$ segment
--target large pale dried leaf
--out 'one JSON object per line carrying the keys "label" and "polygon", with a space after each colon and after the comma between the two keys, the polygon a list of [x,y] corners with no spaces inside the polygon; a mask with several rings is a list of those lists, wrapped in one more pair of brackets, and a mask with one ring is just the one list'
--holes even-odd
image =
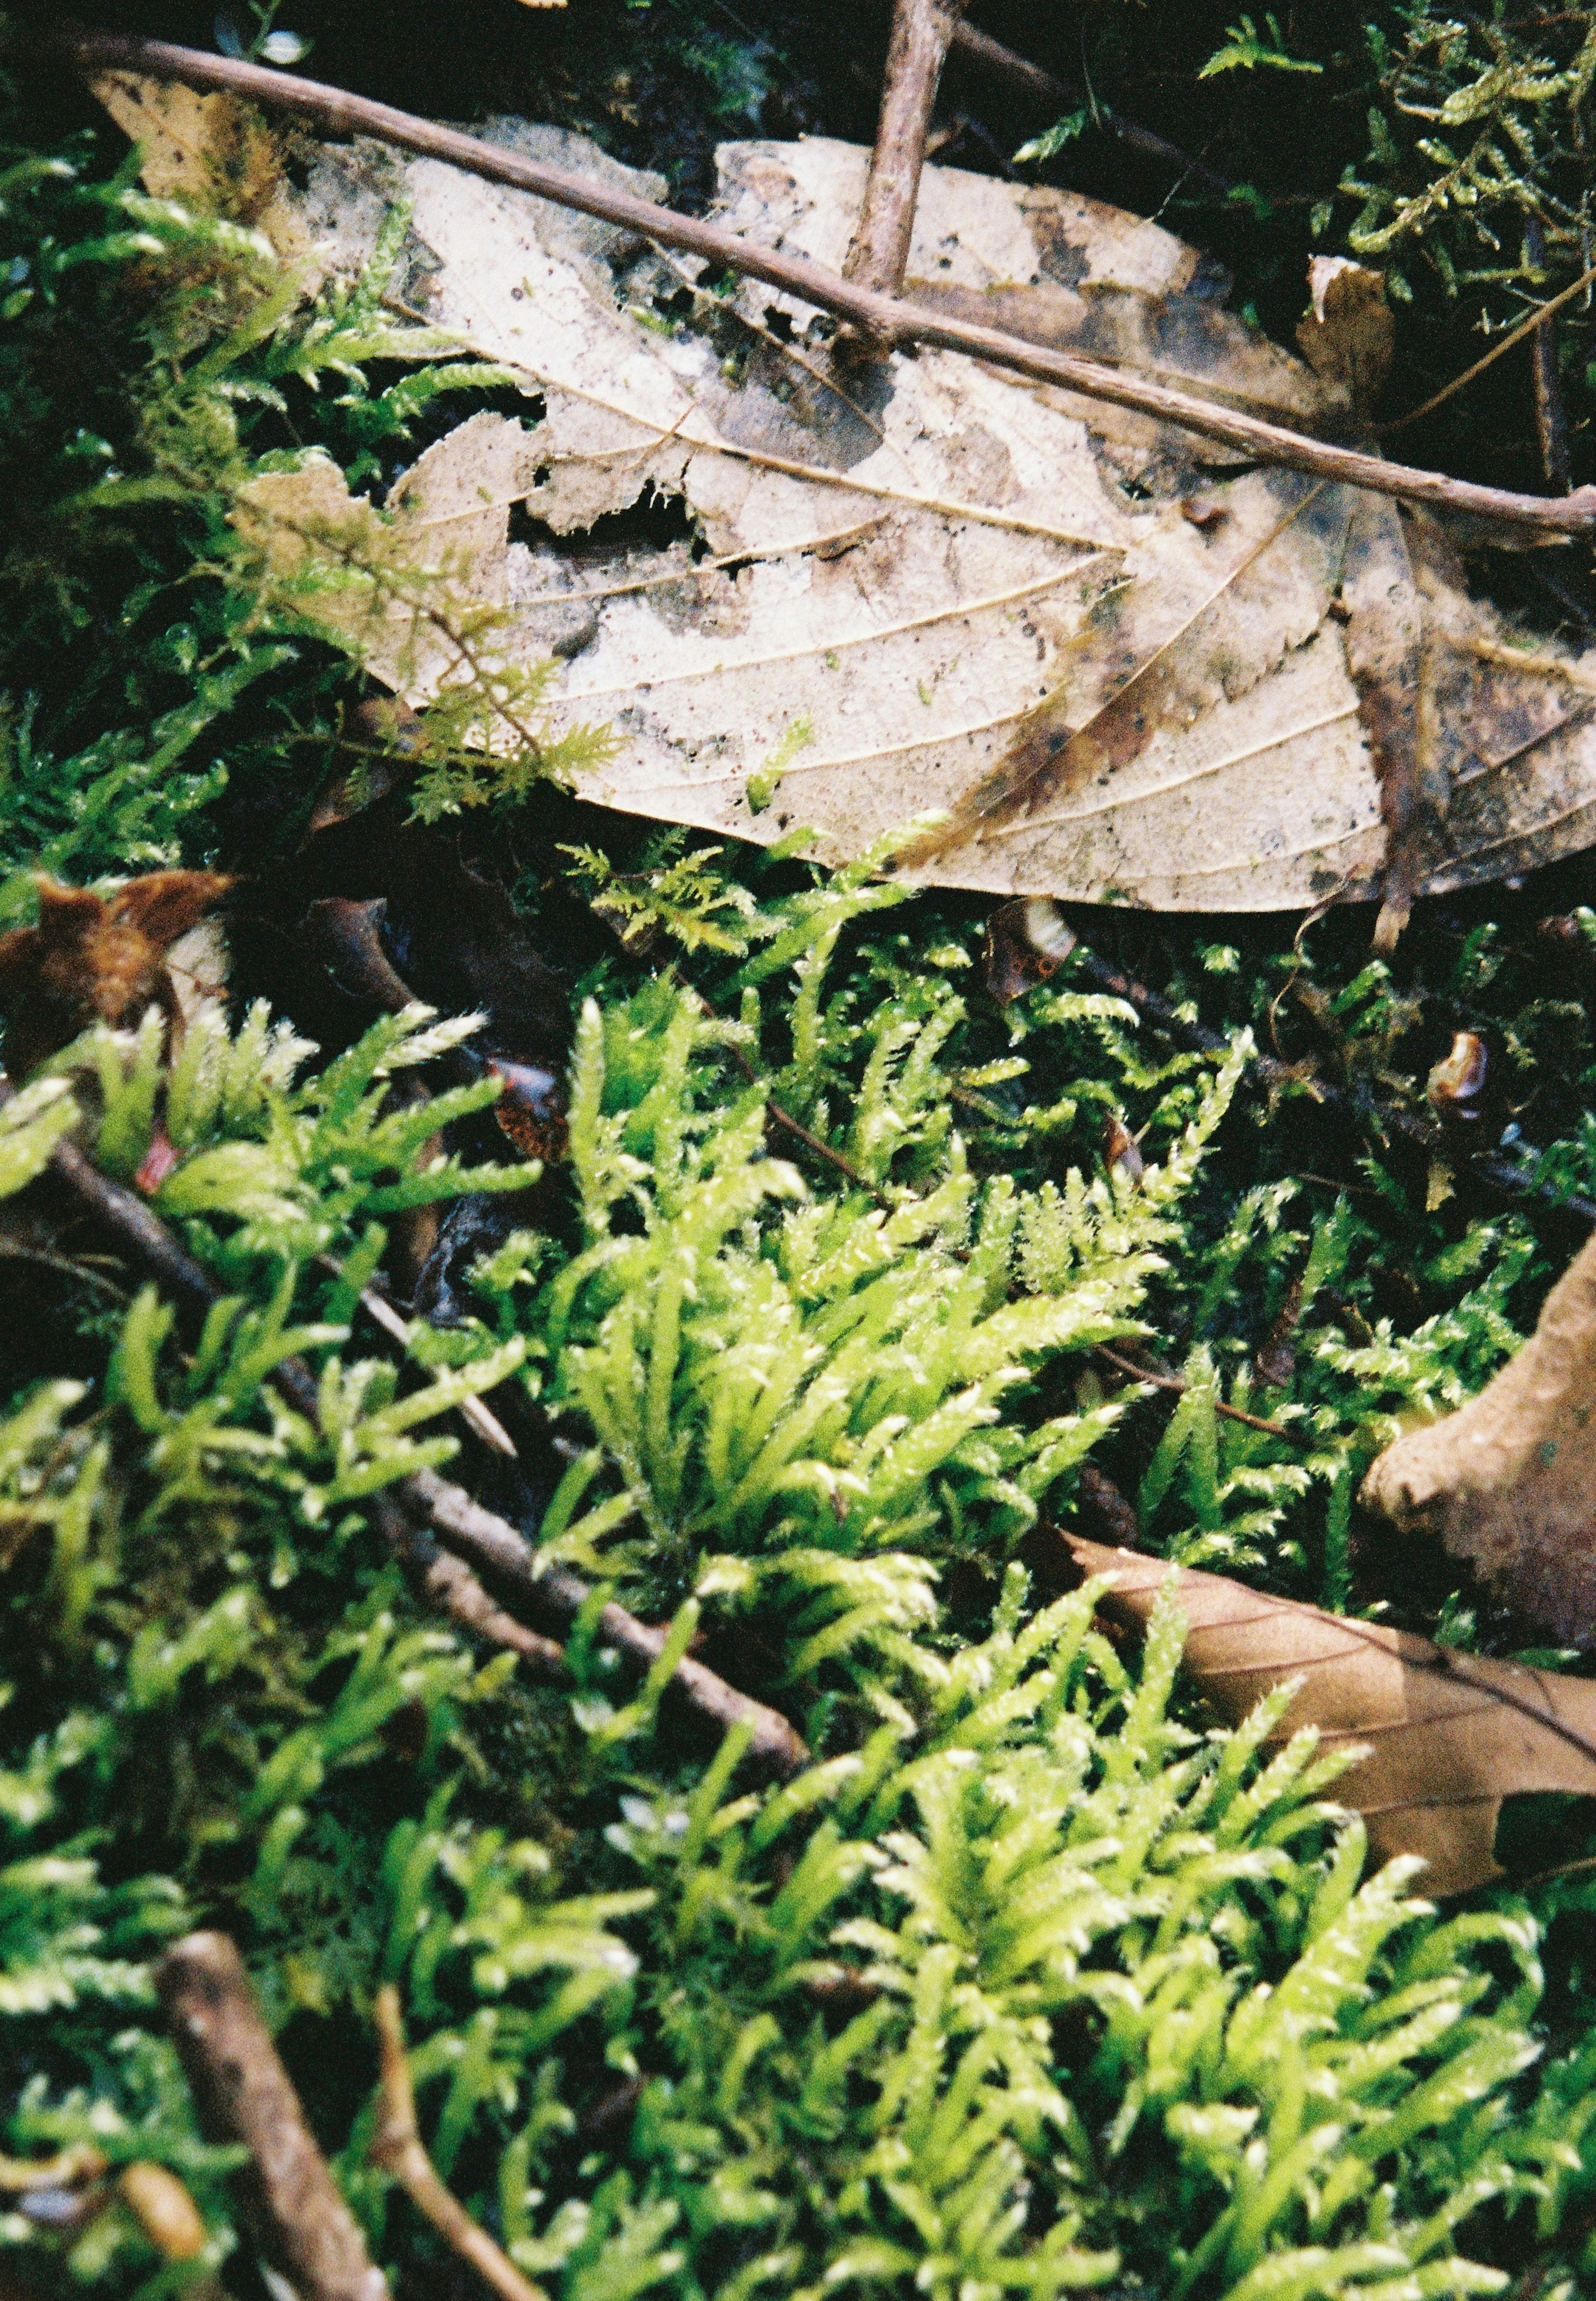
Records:
{"label": "large pale dried leaf", "polygon": [[[601,224],[445,166],[357,145],[324,147],[311,167],[301,213],[335,269],[356,268],[395,193],[412,202],[407,298],[528,380],[527,418],[480,417],[426,451],[405,481],[401,523],[429,565],[461,569],[510,612],[512,655],[563,658],[552,695],[555,728],[609,722],[618,753],[581,779],[582,795],[623,808],[765,841],[806,823],[840,858],[920,816],[940,815],[903,861],[924,881],[1200,909],[1283,908],[1383,893],[1389,933],[1413,896],[1521,870],[1596,839],[1596,661],[1531,648],[1468,592],[1434,526],[1340,487],[1244,464],[1166,426],[936,350],[837,367],[812,310],[750,282],[704,293],[695,263],[659,255]],[[1349,266],[1320,279],[1303,360],[1224,312],[1203,262],[1161,228],[1074,196],[927,169],[910,256],[910,294],[1309,428],[1355,435],[1390,337],[1370,275]],[[853,146],[816,140],[725,146],[719,178],[724,219],[750,238],[839,263],[859,209],[868,155]],[[369,661],[417,704],[447,674],[445,656],[386,610]],[[498,121],[488,137],[571,168],[658,190],[562,131]],[[322,518],[341,518],[321,473],[306,480]],[[293,519],[293,488],[272,483],[274,511]]]}
{"label": "large pale dried leaf", "polygon": [[1101,1602],[1110,1616],[1141,1627],[1172,1572],[1188,1628],[1184,1661],[1196,1684],[1225,1719],[1238,1724],[1263,1694],[1289,1678],[1301,1683],[1275,1738],[1313,1725],[1326,1745],[1363,1745],[1367,1753],[1337,1786],[1337,1795],[1363,1813],[1375,1854],[1418,1853],[1430,1864],[1425,1887],[1439,1895],[1464,1892],[1503,1875],[1492,1851],[1502,1802],[1510,1796],[1552,1791],[1596,1797],[1596,1684],[1499,1661],[1463,1654],[1394,1629],[1340,1619],[1318,1609],[1271,1597],[1227,1578],[1188,1569],[1066,1534],[1063,1538],[1083,1574],[1112,1573],[1116,1585]]}

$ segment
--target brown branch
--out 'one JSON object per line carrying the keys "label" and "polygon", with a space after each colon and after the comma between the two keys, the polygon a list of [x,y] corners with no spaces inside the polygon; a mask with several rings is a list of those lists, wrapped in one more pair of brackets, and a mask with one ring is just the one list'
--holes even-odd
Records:
{"label": "brown branch", "polygon": [[[510,1459],[517,1459],[518,1450],[504,1426],[479,1397],[464,1400],[456,1410],[478,1437],[492,1450]],[[363,1289],[358,1298],[359,1306],[383,1334],[407,1350],[410,1339],[408,1324],[374,1283]],[[338,1266],[330,1256],[317,1256],[317,1264],[338,1276]]]}
{"label": "brown branch", "polygon": [[[843,1175],[853,1186],[872,1197],[879,1206],[890,1212],[898,1203],[843,1154],[806,1126],[773,1098],[765,1098],[765,1111],[771,1123],[785,1131]],[[733,1045],[729,1051],[750,1084],[757,1080],[757,1072],[743,1050]]]}
{"label": "brown branch", "polygon": [[568,1675],[564,1651],[558,1643],[528,1627],[493,1601],[476,1575],[462,1560],[440,1547],[429,1529],[414,1524],[396,1498],[383,1494],[373,1499],[372,1516],[378,1530],[412,1580],[419,1594],[471,1634],[518,1654],[537,1674],[557,1680]]}
{"label": "brown branch", "polygon": [[954,27],[951,46],[964,56],[1058,110],[1090,105],[1095,121],[1125,146],[1201,183],[1210,192],[1224,197],[1233,189],[1232,180],[1205,163],[1090,96],[1090,92],[1062,79],[962,18]]}
{"label": "brown branch", "polygon": [[1550,498],[1500,489],[1383,460],[1375,455],[1317,439],[1089,358],[1049,347],[869,290],[811,261],[757,245],[729,230],[484,143],[453,129],[317,82],[240,60],[141,38],[78,29],[63,36],[69,51],[86,71],[140,73],[232,92],[305,118],[334,133],[362,133],[599,218],[661,245],[687,250],[823,308],[881,341],[945,348],[1074,392],[1140,412],[1268,462],[1339,483],[1558,533],[1596,532],[1596,487]]}
{"label": "brown branch", "polygon": [[[423,1469],[404,1482],[439,1533],[482,1566],[513,1582],[531,1608],[541,1608],[546,1618],[567,1627],[591,1595],[589,1586],[567,1569],[539,1565],[534,1546],[510,1522],[476,1502],[459,1487]],[[673,1681],[694,1709],[727,1728],[739,1725],[750,1730],[749,1754],[786,1778],[810,1763],[809,1750],[785,1716],[739,1691],[700,1662],[688,1657],[679,1663]],[[668,1634],[666,1627],[646,1625],[612,1601],[599,1615],[597,1628],[601,1637],[646,1667],[659,1658]]]}
{"label": "brown branch", "polygon": [[1543,329],[1556,313],[1596,280],[1596,266],[1590,267],[1573,282],[1502,337],[1479,359],[1416,407],[1399,417],[1374,427],[1383,439],[1414,423],[1439,407],[1529,335]]}
{"label": "brown branch", "polygon": [[[386,1493],[394,1504],[448,1535],[514,1582],[564,1627],[573,1619],[590,1594],[586,1584],[562,1568],[538,1571],[533,1546],[507,1521],[479,1506],[462,1488],[426,1470],[395,1480]],[[76,1145],[63,1141],[52,1157],[54,1168],[103,1224],[195,1312],[208,1309],[220,1297],[220,1290],[140,1200],[101,1174]],[[493,1604],[473,1576],[403,1537],[389,1519],[380,1530],[417,1570],[422,1592],[464,1626],[522,1654],[533,1667],[548,1673],[564,1667],[562,1650]],[[671,1680],[689,1706],[723,1728],[740,1723],[751,1728],[749,1753],[785,1778],[810,1762],[808,1749],[785,1717],[740,1693],[704,1664],[684,1658]],[[600,1632],[612,1644],[648,1666],[659,1656],[667,1635],[611,1601],[600,1615]],[[318,1385],[303,1358],[281,1360],[269,1378],[289,1404],[314,1424],[318,1418]]]}
{"label": "brown branch", "polygon": [[[1150,1369],[1120,1355],[1107,1345],[1098,1345],[1092,1354],[1128,1376],[1174,1394],[1185,1394],[1192,1386],[1185,1379],[1166,1371]],[[1311,1443],[1310,1434],[1298,1431],[1238,1409],[1216,1396],[1213,1402],[1216,1415],[1253,1429],[1294,1443]]]}
{"label": "brown branch", "polygon": [[192,1934],[171,1948],[155,1969],[155,1986],[204,2127],[212,2140],[245,2145],[251,2162],[231,2179],[262,2255],[304,2301],[387,2301],[388,2288],[309,2129],[299,2100],[263,2020],[236,1945],[226,1935],[209,1931]]}
{"label": "brown branch", "polygon": [[[1567,494],[1571,484],[1568,430],[1558,371],[1557,334],[1550,313],[1542,314],[1532,333],[1532,371],[1537,431],[1544,474],[1550,489]],[[1544,237],[1539,218],[1532,214],[1526,220],[1525,232],[1525,255],[1538,271],[1543,268],[1545,258]]]}
{"label": "brown branch", "polygon": [[766,1097],[765,1106],[766,1115],[772,1123],[792,1135],[840,1172],[855,1187],[869,1194],[878,1205],[891,1211],[898,1203],[848,1159],[802,1124],[773,1099]]}
{"label": "brown branch", "polygon": [[931,119],[948,46],[966,0],[897,0],[886,63],[881,111],[861,214],[844,260],[844,279],[895,298],[904,284]]}
{"label": "brown branch", "polygon": [[373,2009],[380,2060],[380,2121],[369,2153],[372,2163],[390,2174],[455,2253],[469,2263],[503,2301],[547,2301],[542,2289],[523,2276],[496,2242],[472,2219],[439,2178],[419,2138],[413,2088],[406,2059],[398,1991],[391,1983],[379,1989]]}

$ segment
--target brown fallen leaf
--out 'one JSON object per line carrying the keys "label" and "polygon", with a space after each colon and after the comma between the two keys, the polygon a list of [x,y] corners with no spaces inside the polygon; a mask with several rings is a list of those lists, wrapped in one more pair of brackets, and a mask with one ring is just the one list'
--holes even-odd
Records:
{"label": "brown fallen leaf", "polygon": [[1082,1574],[1112,1573],[1116,1584],[1100,1602],[1110,1619],[1141,1627],[1172,1573],[1188,1627],[1184,1663],[1199,1689],[1228,1722],[1237,1725],[1265,1694],[1288,1678],[1300,1678],[1300,1688],[1272,1737],[1278,1743],[1306,1725],[1317,1728],[1323,1744],[1363,1745],[1367,1753],[1337,1784],[1337,1795],[1364,1815],[1375,1855],[1418,1854],[1430,1864],[1425,1889],[1440,1896],[1469,1891],[1504,1875],[1492,1850],[1503,1800],[1527,1793],[1564,1792],[1596,1797],[1596,1683],[1440,1647],[1416,1636],[1266,1595],[1234,1581],[1094,1543],[1065,1531],[1062,1537]]}
{"label": "brown fallen leaf", "polygon": [[[1166,423],[926,347],[858,372],[831,361],[828,323],[808,305],[748,280],[712,297],[687,261],[522,193],[361,141],[309,148],[301,213],[333,271],[357,271],[396,193],[411,201],[411,288],[427,319],[526,378],[527,420],[483,413],[425,450],[380,516],[323,460],[255,482],[238,515],[288,580],[318,554],[374,569],[329,594],[338,637],[414,706],[435,696],[459,649],[417,607],[419,576],[502,614],[497,638],[514,664],[554,657],[552,732],[607,721],[619,750],[577,777],[584,799],[763,841],[808,824],[837,860],[935,813],[898,865],[924,882],[1190,909],[1298,908],[1336,898],[1381,899],[1383,941],[1397,933],[1415,896],[1519,872],[1596,839],[1596,659],[1532,644],[1469,589],[1437,523],[1301,473],[1260,469]],[[1223,310],[1213,267],[1158,226],[1068,193],[927,167],[908,258],[913,298],[1333,437],[1358,437],[1391,346],[1391,322],[1375,274],[1320,263],[1299,357]],[[720,220],[748,238],[840,266],[861,208],[869,155],[817,138],[722,147]],[[646,194],[656,188],[574,137],[522,121],[497,121],[489,138]],[[628,513],[664,500],[680,512],[678,540]]]}
{"label": "brown fallen leaf", "polygon": [[1596,1244],[1589,1242],[1547,1297],[1534,1334],[1483,1391],[1456,1413],[1404,1435],[1374,1463],[1364,1484],[1363,1499],[1405,1530],[1436,1535],[1451,1554],[1466,1560],[1516,1611],[1560,1641],[1583,1647],[1596,1646]]}
{"label": "brown fallen leaf", "polygon": [[38,924],[0,934],[0,1013],[5,1017],[4,1058],[7,1069],[17,1082],[97,1018],[116,1027],[137,1020],[153,1002],[175,1020],[181,1008],[167,963],[172,948],[219,902],[231,883],[221,875],[204,871],[164,871],[132,879],[106,897],[40,878]]}

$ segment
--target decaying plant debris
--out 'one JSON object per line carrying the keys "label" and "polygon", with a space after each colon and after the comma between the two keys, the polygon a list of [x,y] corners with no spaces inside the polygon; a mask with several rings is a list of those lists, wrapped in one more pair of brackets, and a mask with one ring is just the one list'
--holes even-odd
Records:
{"label": "decaying plant debris", "polygon": [[[1172,427],[982,370],[945,351],[835,371],[812,307],[754,285],[671,317],[691,277],[676,262],[447,167],[328,148],[313,172],[298,228],[346,270],[367,259],[384,196],[405,189],[426,317],[524,381],[541,420],[478,417],[429,449],[406,480],[381,578],[339,600],[337,628],[376,672],[421,703],[464,675],[455,635],[419,614],[397,570],[448,575],[464,599],[508,606],[506,644],[519,657],[561,658],[548,691],[553,725],[575,734],[600,718],[624,731],[621,755],[577,776],[576,789],[611,806],[758,839],[805,820],[847,858],[922,815],[940,817],[900,854],[900,867],[946,883],[1224,910],[1382,895],[1381,941],[1395,940],[1416,893],[1512,874],[1583,845],[1591,819],[1590,667],[1557,647],[1533,648],[1469,592],[1445,532],[1422,515],[1298,472],[1243,471]],[[1300,364],[1228,318],[1177,239],[1097,205],[933,168],[922,186],[907,264],[917,300],[1330,434],[1366,422],[1390,357],[1377,280],[1330,264],[1302,327]],[[863,154],[818,142],[723,152],[719,205],[738,237],[834,263],[866,190]],[[285,577],[321,549],[349,550],[373,517],[323,464],[257,482],[247,513]],[[594,523],[648,499],[680,506],[689,538],[647,555],[581,548]],[[599,153],[509,121],[501,141],[614,181]],[[114,109],[142,120],[165,101],[148,87],[106,82]],[[508,542],[517,507],[540,540]],[[721,339],[742,325],[731,381]]]}
{"label": "decaying plant debris", "polygon": [[[1360,179],[1365,209],[1269,337],[1233,315],[1199,239],[1082,192],[926,167],[958,8],[895,0],[875,157],[827,132],[726,144],[718,222],[946,316],[921,342],[728,274],[435,158],[312,138],[180,81],[105,86],[145,171],[101,128],[0,178],[0,451],[19,508],[2,549],[0,1078],[0,2284],[29,2295],[480,2292],[526,2301],[1105,2293],[1235,2301],[1583,2291],[1596,2189],[1587,1959],[1596,1753],[1583,1556],[1596,917],[1581,903],[1589,659],[1573,556],[1414,509],[1312,458],[1366,453],[1411,336],[1402,267],[1460,237]],[[1525,79],[1507,29],[1467,180],[1493,217],[1517,195],[1483,154],[1505,106],[1537,200],[1533,283],[1566,297],[1506,347],[1550,486],[1584,473],[1567,352],[1579,339],[1578,59]],[[1297,15],[1214,28],[1208,79],[1327,71]],[[1451,103],[1475,40],[1416,26],[1377,67],[1379,101]],[[502,116],[476,147],[646,190],[589,138]],[[1299,459],[1246,464],[1211,434],[1264,413]],[[1042,336],[1034,371],[969,358],[973,322]],[[1087,892],[1223,910],[1224,925],[1065,900]],[[1040,372],[1083,352],[1139,406]]]}

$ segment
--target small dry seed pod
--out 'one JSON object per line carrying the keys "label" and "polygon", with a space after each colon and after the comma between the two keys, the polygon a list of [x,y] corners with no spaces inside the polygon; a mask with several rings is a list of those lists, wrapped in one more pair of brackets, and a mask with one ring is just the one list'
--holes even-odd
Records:
{"label": "small dry seed pod", "polygon": [[1078,941],[1057,903],[1046,897],[1030,897],[1006,903],[992,913],[988,923],[983,956],[983,972],[988,992],[999,1004],[1008,1004],[1037,983],[1046,979],[1073,952]]}
{"label": "small dry seed pod", "polygon": [[1138,1145],[1116,1114],[1106,1120],[1103,1137],[1103,1157],[1109,1170],[1132,1185],[1140,1182],[1145,1171],[1145,1164]]}
{"label": "small dry seed pod", "polygon": [[1426,1094],[1431,1106],[1445,1122],[1475,1124],[1483,1114],[1489,1059],[1485,1044],[1476,1033],[1458,1031],[1449,1053],[1431,1069],[1426,1083]]}
{"label": "small dry seed pod", "polygon": [[140,2161],[124,2165],[118,2179],[118,2189],[151,2241],[169,2261],[185,2261],[197,2258],[205,2249],[208,2233],[203,2218],[183,2182],[167,2168],[149,2161]]}

